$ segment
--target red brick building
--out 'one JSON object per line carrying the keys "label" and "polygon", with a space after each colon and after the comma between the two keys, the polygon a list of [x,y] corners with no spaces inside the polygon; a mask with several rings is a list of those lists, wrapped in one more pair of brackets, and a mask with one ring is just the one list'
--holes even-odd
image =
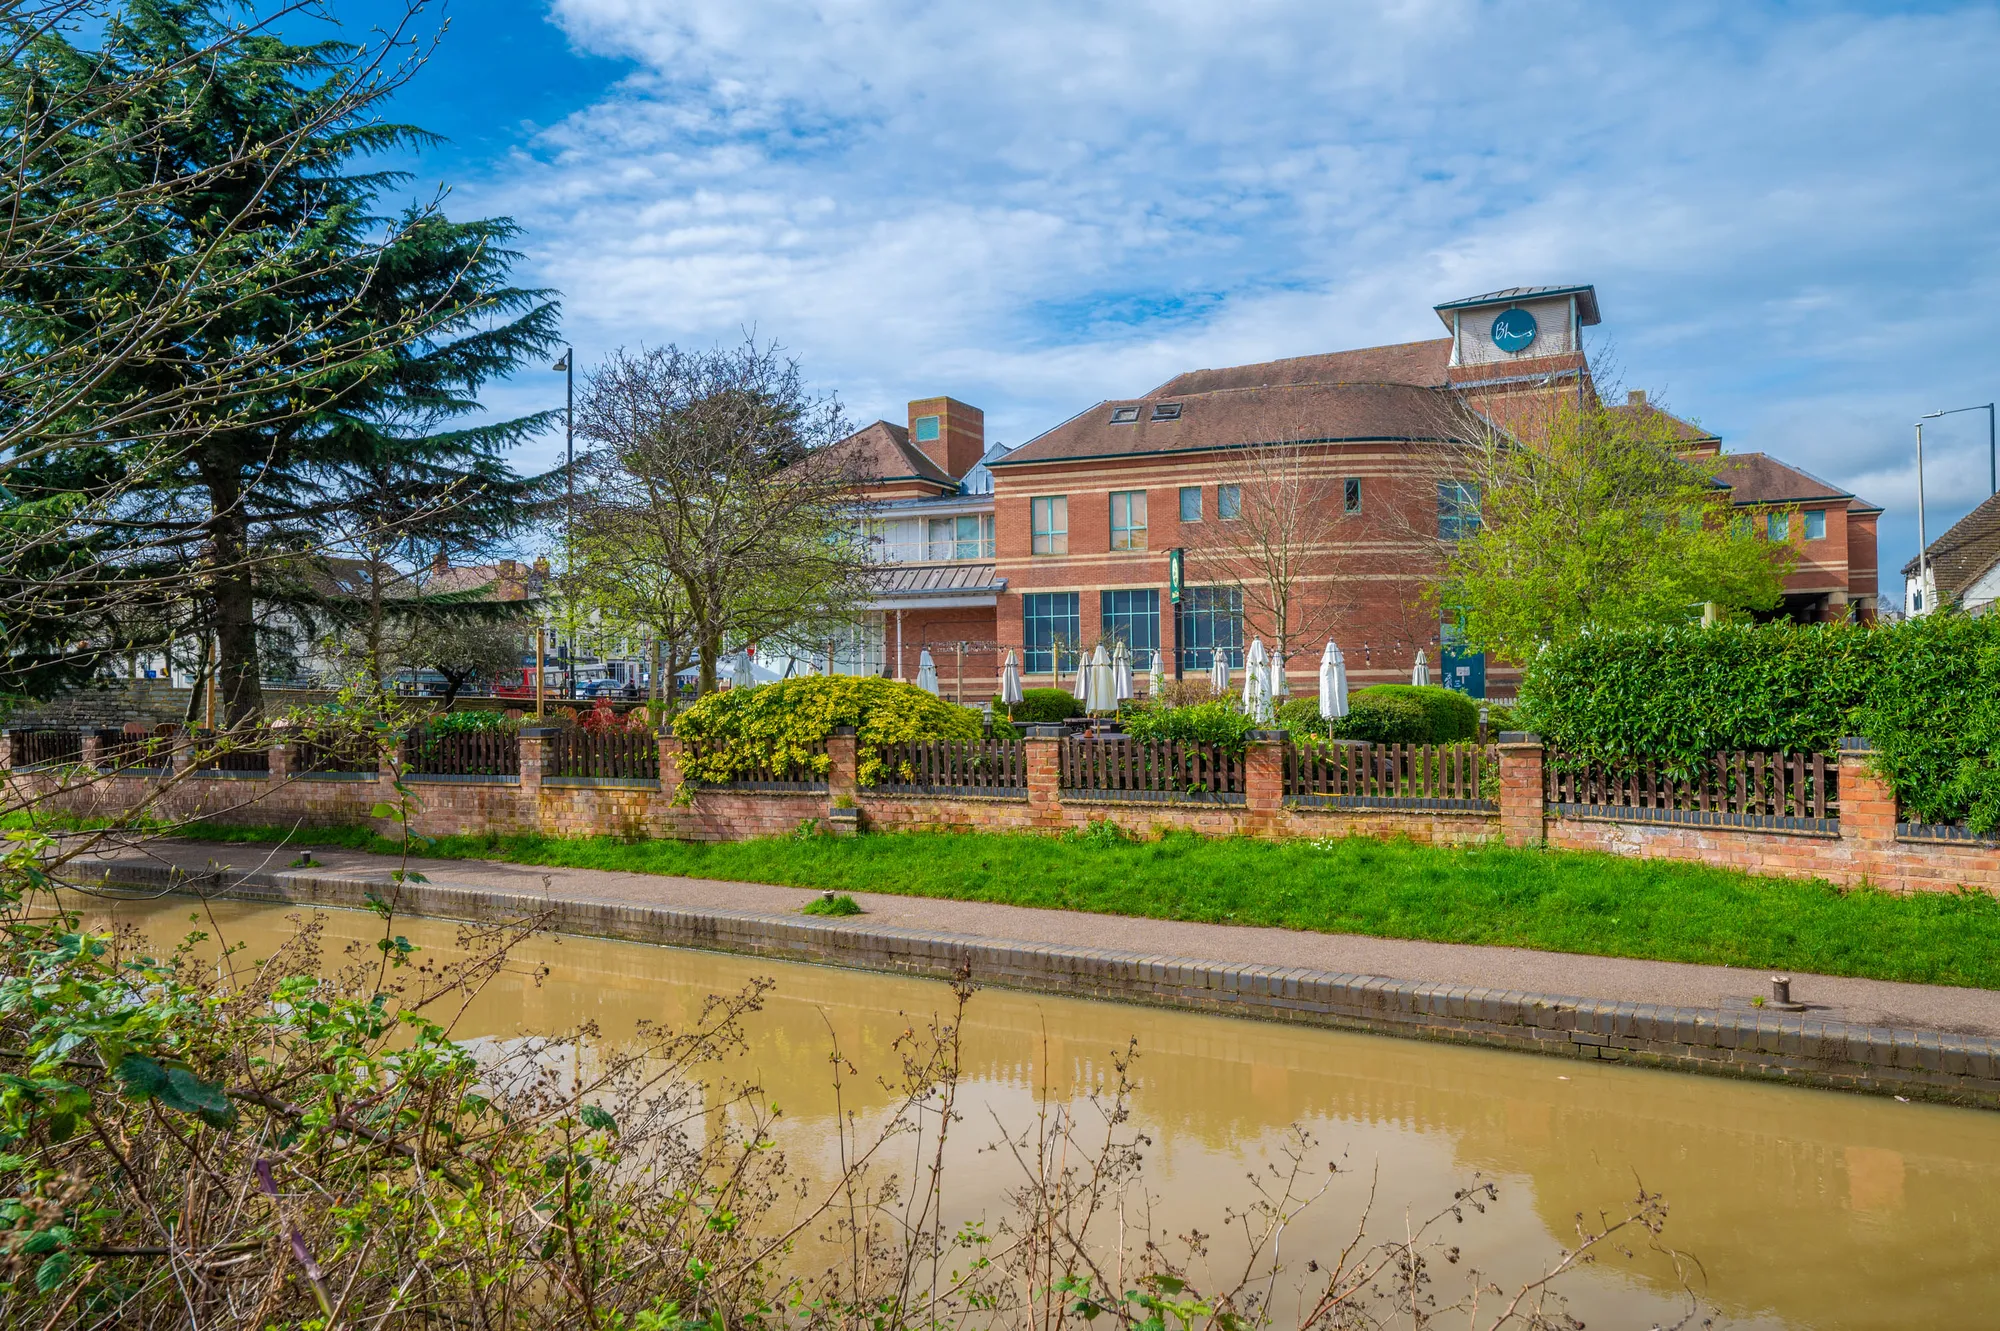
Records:
{"label": "red brick building", "polygon": [[[991,694],[1001,653],[1016,649],[1032,683],[1051,683],[1079,650],[1120,638],[1173,674],[1206,672],[1218,651],[1238,666],[1253,635],[1275,648],[1274,611],[1256,585],[1284,581],[1293,589],[1288,669],[1295,691],[1310,691],[1325,638],[1340,642],[1356,685],[1408,679],[1419,650],[1442,682],[1481,691],[1484,661],[1455,654],[1422,595],[1441,548],[1477,511],[1448,477],[1450,453],[1486,428],[1530,433],[1540,411],[1592,393],[1581,330],[1600,321],[1592,287],[1513,288],[1434,307],[1448,335],[1434,340],[1184,373],[1140,397],[1102,401],[1013,450],[986,449],[979,411],[947,397],[912,401],[906,425],[876,422],[841,445],[865,451],[875,485],[872,529],[886,568],[866,627],[838,655],[838,668],[914,678],[919,651],[930,648],[948,696],[958,675],[969,700]],[[1726,456],[1722,476],[1749,517],[1802,548],[1784,611],[1804,620],[1873,612],[1876,507],[1759,453]],[[1258,544],[1243,498],[1246,485],[1291,495],[1283,578],[1246,577],[1245,552]],[[1669,416],[1692,451],[1721,451],[1720,439]],[[1636,392],[1621,410],[1659,412]]]}

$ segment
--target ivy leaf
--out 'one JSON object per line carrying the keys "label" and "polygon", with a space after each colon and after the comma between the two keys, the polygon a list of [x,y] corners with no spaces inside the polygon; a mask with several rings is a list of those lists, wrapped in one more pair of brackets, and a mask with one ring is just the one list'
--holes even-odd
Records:
{"label": "ivy leaf", "polygon": [[221,1085],[202,1081],[190,1070],[182,1066],[164,1064],[142,1055],[129,1055],[118,1064],[116,1075],[129,1099],[141,1102],[156,1101],[164,1107],[197,1116],[212,1127],[226,1127],[235,1121],[235,1110]]}

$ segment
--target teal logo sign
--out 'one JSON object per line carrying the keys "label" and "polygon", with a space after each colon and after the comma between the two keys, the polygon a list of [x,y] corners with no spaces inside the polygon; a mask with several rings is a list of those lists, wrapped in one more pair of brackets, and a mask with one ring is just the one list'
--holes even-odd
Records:
{"label": "teal logo sign", "polygon": [[1524,309],[1515,308],[1504,312],[1495,319],[1491,328],[1491,337],[1494,344],[1502,350],[1511,353],[1516,353],[1527,349],[1535,340],[1538,330],[1537,323],[1532,314]]}

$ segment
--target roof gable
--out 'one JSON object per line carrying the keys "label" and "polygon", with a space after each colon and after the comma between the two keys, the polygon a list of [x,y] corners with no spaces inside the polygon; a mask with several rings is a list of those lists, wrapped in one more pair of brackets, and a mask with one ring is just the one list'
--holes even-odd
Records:
{"label": "roof gable", "polygon": [[[2000,494],[1988,498],[1930,544],[1927,554],[1940,596],[1959,597],[2000,561]],[[1919,559],[1913,557],[1901,570],[1906,577],[1915,577],[1920,567]]]}
{"label": "roof gable", "polygon": [[929,482],[954,491],[958,483],[909,441],[907,428],[881,419],[831,446],[847,460],[851,460],[871,484],[913,479]]}
{"label": "roof gable", "polygon": [[1180,374],[1145,396],[1154,399],[1225,390],[1319,383],[1371,383],[1439,387],[1446,384],[1452,339],[1438,339],[1290,358],[1235,367],[1197,370]]}

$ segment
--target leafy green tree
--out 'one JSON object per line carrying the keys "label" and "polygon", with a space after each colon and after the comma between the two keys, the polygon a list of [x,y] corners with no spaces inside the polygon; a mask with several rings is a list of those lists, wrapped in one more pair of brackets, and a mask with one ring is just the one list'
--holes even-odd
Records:
{"label": "leafy green tree", "polygon": [[[203,274],[200,307],[174,324],[166,342],[112,363],[70,405],[69,418],[105,422],[16,467],[7,483],[24,502],[44,502],[61,493],[56,470],[67,454],[109,452],[125,479],[93,524],[129,552],[122,567],[136,574],[194,570],[185,594],[219,645],[219,686],[232,724],[261,710],[258,610],[292,596],[292,582],[265,576],[274,559],[315,550],[360,523],[383,473],[400,473],[429,495],[466,482],[508,486],[503,450],[546,423],[542,416],[473,425],[481,385],[554,347],[556,310],[547,293],[509,284],[515,226],[504,218],[455,223],[431,207],[384,217],[378,206],[406,177],[361,166],[367,156],[430,141],[420,129],[388,122],[351,95],[355,46],[339,42],[293,43],[264,31],[229,39],[231,7],[219,0],[126,0],[88,50],[59,28],[31,43],[3,98],[10,108],[55,98],[83,125],[101,124],[111,103],[153,127],[117,152],[91,151],[91,170],[60,173],[24,198],[42,211],[70,210],[163,172],[195,182],[129,217],[83,262],[3,272],[11,288],[0,297],[0,335],[17,344],[55,345],[84,340],[100,310],[149,301],[162,276]],[[218,365],[242,367],[247,347],[256,354],[227,392],[194,392]],[[132,404],[170,404],[150,416]],[[54,135],[52,153],[78,146]]]}
{"label": "leafy green tree", "polygon": [[1467,643],[1514,661],[1526,661],[1544,644],[1593,628],[1699,621],[1709,604],[1734,613],[1778,605],[1794,548],[1768,542],[1732,514],[1727,491],[1715,483],[1716,460],[1682,452],[1663,415],[1626,413],[1596,405],[1559,407],[1527,440],[1492,435],[1451,463],[1455,479],[1440,482],[1439,538],[1446,543],[1443,572],[1430,592],[1437,609],[1461,616]]}

